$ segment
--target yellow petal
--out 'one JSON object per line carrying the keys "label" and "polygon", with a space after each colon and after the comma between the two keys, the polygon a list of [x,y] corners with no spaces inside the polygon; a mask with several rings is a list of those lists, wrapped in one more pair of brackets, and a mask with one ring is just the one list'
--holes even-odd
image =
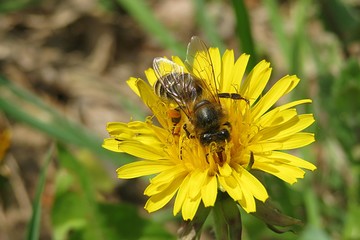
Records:
{"label": "yellow petal", "polygon": [[166,205],[173,197],[181,184],[183,180],[182,178],[176,178],[165,190],[157,194],[150,197],[146,203],[144,208],[149,212],[153,212],[158,210]]}
{"label": "yellow petal", "polygon": [[[220,86],[220,82],[221,72],[221,57],[220,52],[218,48],[209,48],[209,52],[211,59],[213,65],[214,75],[216,82],[217,86]],[[213,81],[213,79],[206,79],[209,81]],[[210,82],[210,84],[213,84],[213,82]]]}
{"label": "yellow petal", "polygon": [[257,169],[266,172],[275,176],[282,180],[291,184],[293,184],[298,181],[296,180],[299,178],[303,178],[305,173],[304,171],[297,167],[292,166],[284,164],[274,163],[255,161],[253,165],[253,169]]}
{"label": "yellow petal", "polygon": [[291,149],[300,148],[304,146],[308,145],[315,141],[314,134],[310,133],[300,132],[301,133],[297,133],[286,139],[281,140],[282,142],[282,147],[277,150],[287,150]]}
{"label": "yellow petal", "polygon": [[293,155],[283,152],[273,151],[271,154],[266,156],[267,158],[272,160],[275,161],[283,162],[284,164],[288,164],[294,166],[306,169],[312,170],[312,171],[316,169],[316,166],[311,163]]}
{"label": "yellow petal", "polygon": [[[116,136],[121,134],[125,132],[131,134],[131,129],[129,129],[128,124],[120,122],[110,122],[108,123],[107,124],[107,130],[111,136],[116,137]],[[148,128],[147,130],[149,130]]]}
{"label": "yellow petal", "polygon": [[201,194],[203,202],[205,207],[214,206],[217,196],[218,188],[217,184],[217,180],[215,176],[211,176],[207,175],[205,180],[204,185],[201,190]]}
{"label": "yellow petal", "polygon": [[253,195],[249,192],[245,190],[243,192],[242,190],[243,197],[239,200],[238,201],[241,206],[247,213],[254,212],[256,211],[256,204]]}
{"label": "yellow petal", "polygon": [[230,87],[229,89],[231,93],[235,89],[237,93],[238,92],[239,92],[241,88],[242,80],[244,76],[245,71],[250,57],[250,55],[246,54],[242,54],[237,60],[233,69],[233,74],[231,77],[231,86],[232,86],[235,88],[232,90]]}
{"label": "yellow petal", "polygon": [[182,215],[184,220],[192,220],[194,217],[196,213],[201,200],[201,196],[200,193],[194,198],[186,198],[183,204],[182,211]]}
{"label": "yellow petal", "polygon": [[299,100],[288,103],[283,105],[278,108],[281,110],[283,110],[291,108],[295,106],[308,103],[312,103],[312,100],[310,99],[301,99],[303,100]]}
{"label": "yellow petal", "polygon": [[151,184],[145,189],[144,194],[148,196],[151,196],[157,194],[165,189],[177,178],[184,178],[187,174],[188,173],[184,171],[186,170],[180,166],[177,165],[162,172],[150,180]]}
{"label": "yellow petal", "polygon": [[173,167],[173,163],[172,165],[170,161],[162,160],[156,161],[140,160],[142,161],[138,161],[127,164],[117,169],[117,173],[119,178],[124,179],[128,179],[145,176],[155,174],[160,172],[165,171]]}
{"label": "yellow petal", "polygon": [[249,192],[251,192],[253,196],[263,202],[268,198],[268,194],[265,188],[261,182],[255,177],[246,170],[244,169],[240,174],[234,171],[234,176],[242,187],[243,189],[243,193],[244,191]]}
{"label": "yellow petal", "polygon": [[269,142],[266,141],[262,142],[258,142],[255,144],[250,145],[248,146],[248,150],[254,153],[259,153],[266,152],[270,151],[277,150],[281,149],[283,147],[283,143],[281,142]]}
{"label": "yellow petal", "polygon": [[312,114],[302,114],[304,115],[299,115],[294,117],[288,121],[280,125],[275,125],[277,126],[271,127],[271,126],[264,129],[259,132],[258,135],[260,135],[259,139],[262,140],[268,139],[269,140],[274,139],[274,140],[278,139],[285,138],[301,131],[309,126],[315,121]]}
{"label": "yellow petal", "polygon": [[207,174],[207,171],[203,171],[196,169],[189,174],[191,174],[190,179],[190,186],[188,194],[189,199],[190,198],[196,198],[199,194],[201,190],[205,179]]}
{"label": "yellow petal", "polygon": [[115,122],[109,122],[107,125],[107,130],[112,137],[116,139],[118,144],[119,144],[123,141],[129,140],[136,141],[140,142],[146,145],[151,145],[157,148],[163,148],[163,144],[156,135],[163,132],[163,129],[156,129],[158,133],[156,134],[154,132],[154,126],[152,126],[147,123],[136,121],[127,123]]}
{"label": "yellow petal", "polygon": [[297,113],[296,109],[287,109],[282,111],[281,112],[279,108],[277,108],[270,111],[262,116],[257,123],[257,125],[263,127],[261,128],[265,128],[279,125],[284,123],[285,122],[289,121],[289,120],[297,115]]}
{"label": "yellow petal", "polygon": [[232,84],[231,77],[234,67],[234,51],[232,50],[226,50],[224,54],[223,53],[221,68],[222,68],[221,73],[221,81],[219,87],[219,92],[226,92],[224,93],[234,92],[234,89],[231,89],[233,82]]}
{"label": "yellow petal", "polygon": [[270,65],[269,63],[263,60],[257,64],[247,77],[242,87],[241,88],[240,95],[249,100],[251,105],[256,100],[263,91],[269,80],[271,74],[271,70]]}
{"label": "yellow petal", "polygon": [[152,68],[148,68],[150,69],[145,70],[145,74],[148,81],[151,86],[154,86],[155,82],[158,80],[156,76],[155,72]]}
{"label": "yellow petal", "polygon": [[275,83],[271,89],[262,97],[261,98],[253,108],[252,113],[252,117],[255,121],[256,120],[260,117],[276,102],[283,96],[289,92],[295,87],[296,87],[299,81],[300,81],[297,77],[293,75],[294,76],[288,76],[284,77]]}
{"label": "yellow petal", "polygon": [[156,95],[151,87],[143,81],[139,79],[136,83],[137,87],[139,90],[140,95],[143,102],[149,107],[156,117],[161,125],[166,129],[170,129],[171,127],[168,122],[167,119],[167,107],[165,103]]}
{"label": "yellow petal", "polygon": [[184,201],[187,196],[188,191],[190,187],[189,183],[190,177],[190,175],[186,175],[183,180],[179,188],[175,201],[173,211],[173,212],[174,217],[181,209],[183,205]]}
{"label": "yellow petal", "polygon": [[125,141],[118,141],[118,147],[121,151],[137,157],[139,158],[151,160],[165,159],[169,158],[168,157],[165,153],[162,148],[144,144],[140,142],[131,140],[127,140]]}
{"label": "yellow petal", "polygon": [[218,178],[219,182],[222,187],[229,195],[232,198],[236,201],[241,199],[242,197],[242,191],[241,187],[238,183],[236,179],[232,175],[227,177],[218,176]]}
{"label": "yellow petal", "polygon": [[128,86],[135,92],[133,93],[136,93],[139,97],[140,95],[139,91],[136,84],[136,83],[139,79],[140,78],[136,78],[132,77],[128,80],[127,81]]}
{"label": "yellow petal", "polygon": [[119,148],[119,141],[118,141],[113,138],[107,138],[105,139],[104,140],[104,141],[102,145],[102,147],[108,150],[115,152],[124,152],[123,150]]}
{"label": "yellow petal", "polygon": [[269,125],[276,125],[286,121],[296,115],[297,113],[296,109],[292,108],[293,107],[298,105],[307,103],[311,103],[311,99],[305,99],[301,100],[295,101],[289,103],[273,109],[263,115],[258,122],[258,125],[265,127]]}
{"label": "yellow petal", "polygon": [[222,166],[219,166],[219,171],[220,175],[226,177],[226,176],[230,176],[232,172],[232,168],[230,167],[228,163],[225,162]]}

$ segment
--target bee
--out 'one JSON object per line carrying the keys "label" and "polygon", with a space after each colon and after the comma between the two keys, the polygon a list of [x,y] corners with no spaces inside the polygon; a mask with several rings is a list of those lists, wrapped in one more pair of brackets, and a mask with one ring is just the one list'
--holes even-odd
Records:
{"label": "bee", "polygon": [[[217,150],[221,151],[225,143],[230,141],[231,124],[228,120],[228,115],[221,106],[220,98],[227,98],[249,101],[236,93],[219,93],[217,89],[217,76],[215,74],[213,63],[206,44],[195,35],[188,44],[185,65],[188,72],[185,71],[183,67],[168,59],[164,58],[155,58],[153,62],[153,67],[158,80],[154,85],[154,90],[157,95],[164,100],[176,106],[172,111],[172,121],[175,127],[181,122],[181,111],[187,117],[192,126],[194,134],[191,133],[186,123],[182,126],[188,137],[196,137],[204,147],[216,142]],[[199,69],[200,65],[203,68]]]}

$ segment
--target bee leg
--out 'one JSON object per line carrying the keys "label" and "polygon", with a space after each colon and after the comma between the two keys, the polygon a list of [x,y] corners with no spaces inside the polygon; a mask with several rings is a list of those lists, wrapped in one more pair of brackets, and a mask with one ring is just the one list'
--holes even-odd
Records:
{"label": "bee leg", "polygon": [[194,137],[194,135],[193,135],[189,132],[187,128],[187,124],[185,123],[183,126],[184,131],[185,131],[187,136],[189,139],[193,139]]}
{"label": "bee leg", "polygon": [[183,148],[184,148],[183,144],[184,138],[182,138],[180,147],[179,154],[180,160],[184,160],[182,159],[183,153]]}
{"label": "bee leg", "polygon": [[180,160],[182,160],[183,149],[183,145],[182,147],[181,145],[179,155],[180,156]]}
{"label": "bee leg", "polygon": [[178,125],[181,119],[181,115],[180,110],[179,108],[175,108],[168,111],[168,115],[171,119],[173,125],[172,130],[172,135],[179,135],[180,129],[179,125]]}
{"label": "bee leg", "polygon": [[249,104],[249,100],[241,96],[240,94],[236,93],[218,93],[218,97],[221,98],[229,98],[235,100],[243,100],[247,103]]}
{"label": "bee leg", "polygon": [[207,164],[210,164],[208,159],[209,153],[205,153],[207,154],[205,155]]}

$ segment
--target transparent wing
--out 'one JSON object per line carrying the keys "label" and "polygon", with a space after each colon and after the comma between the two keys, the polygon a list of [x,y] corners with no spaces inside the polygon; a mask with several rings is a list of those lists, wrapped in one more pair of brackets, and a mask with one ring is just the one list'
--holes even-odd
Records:
{"label": "transparent wing", "polygon": [[164,91],[166,92],[166,96],[180,107],[180,108],[187,116],[190,120],[192,106],[188,99],[195,98],[186,90],[189,89],[188,85],[189,83],[186,78],[187,74],[184,74],[184,68],[168,59],[159,57],[154,59],[153,63],[153,67],[158,80],[162,86]]}
{"label": "transparent wing", "polygon": [[193,36],[190,41],[187,48],[187,54],[185,64],[188,69],[192,74],[196,76],[201,80],[203,85],[207,92],[209,97],[214,98],[212,99],[220,103],[218,96],[217,86],[217,82],[214,69],[213,62],[209,53],[208,47],[206,45],[199,37]]}
{"label": "transparent wing", "polygon": [[183,67],[179,65],[168,59],[160,57],[158,57],[153,60],[153,67],[156,75],[158,79],[162,79],[165,76],[171,74],[180,74],[184,73],[184,71]]}

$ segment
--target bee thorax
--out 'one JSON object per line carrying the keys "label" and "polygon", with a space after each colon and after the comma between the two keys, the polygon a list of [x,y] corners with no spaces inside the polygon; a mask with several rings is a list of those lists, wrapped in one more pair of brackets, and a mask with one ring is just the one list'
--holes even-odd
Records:
{"label": "bee thorax", "polygon": [[207,100],[202,100],[195,105],[194,110],[194,124],[196,127],[205,131],[210,131],[212,130],[217,131],[220,127],[221,123],[220,122],[223,117],[223,113],[222,112],[221,107],[211,103]]}

